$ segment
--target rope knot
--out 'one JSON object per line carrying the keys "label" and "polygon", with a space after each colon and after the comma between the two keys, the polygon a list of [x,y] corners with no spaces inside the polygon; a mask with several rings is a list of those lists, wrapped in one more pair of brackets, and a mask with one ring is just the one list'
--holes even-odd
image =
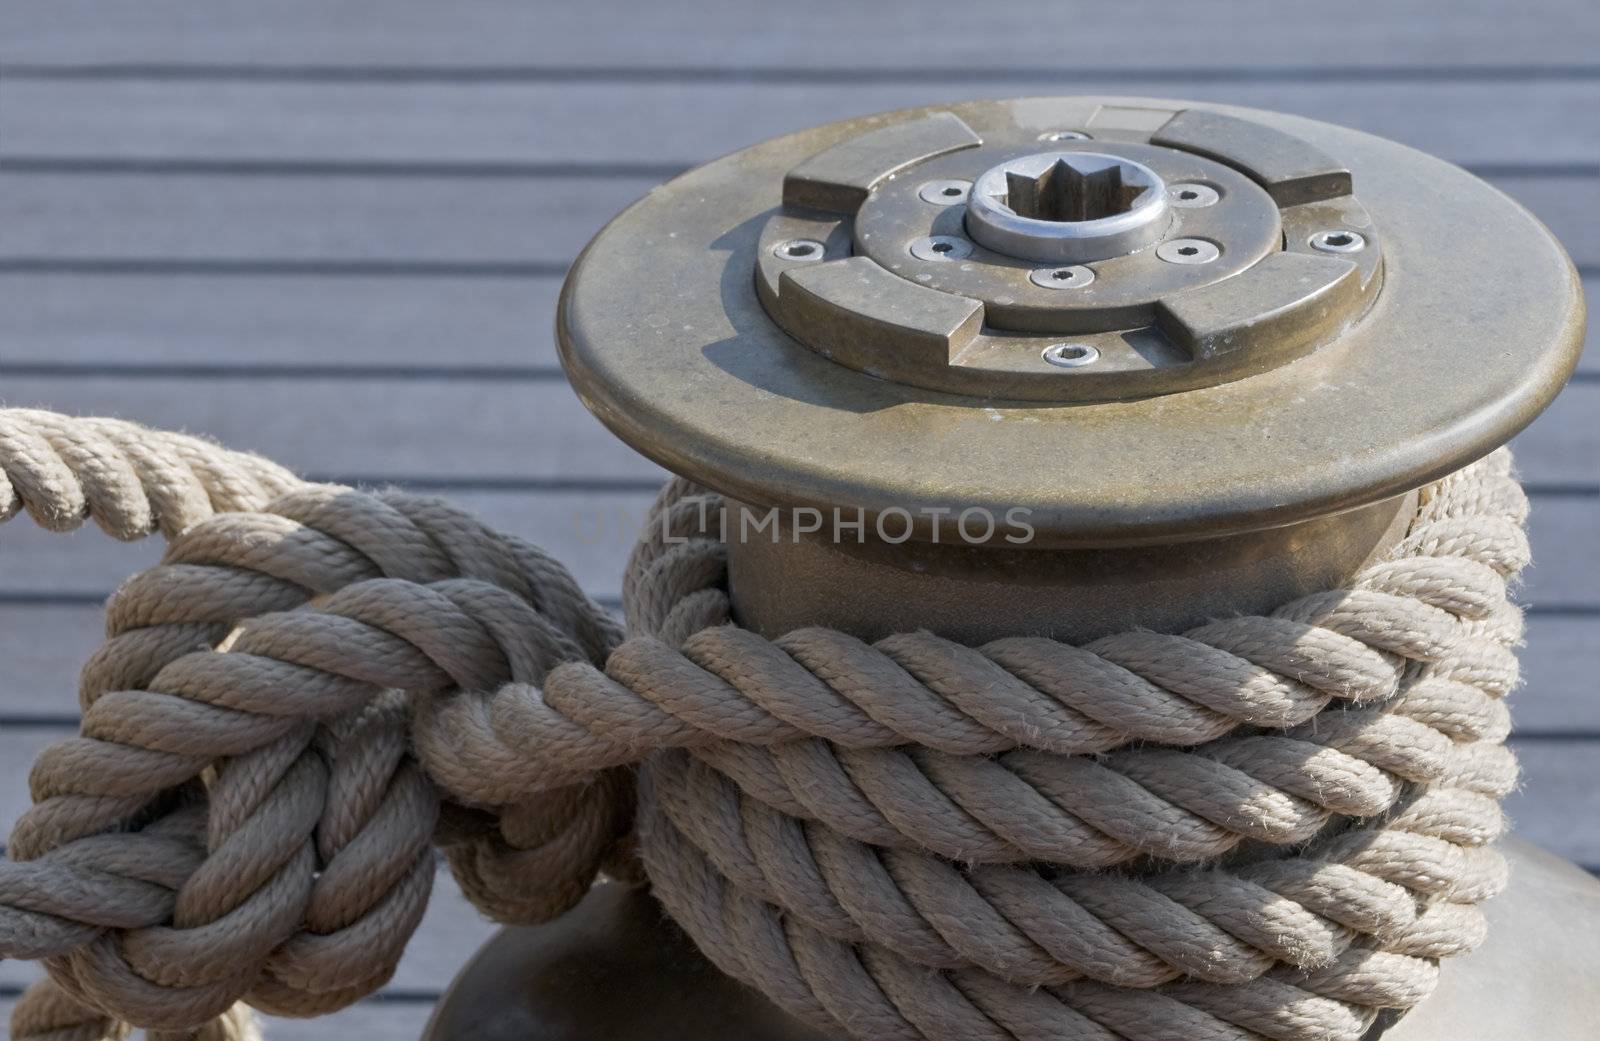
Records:
{"label": "rope knot", "polygon": [[73,1028],[121,1037],[126,1024],[235,1037],[252,1028],[236,1002],[301,1016],[343,1006],[384,983],[426,904],[438,844],[469,899],[502,921],[542,921],[578,901],[598,871],[643,878],[711,960],[796,1015],[864,1037],[933,1041],[1048,1037],[1138,1041],[1184,1036],[1359,1041],[1382,1009],[1415,1005],[1433,986],[1438,960],[1471,948],[1484,931],[1477,905],[1504,884],[1499,801],[1516,781],[1503,698],[1516,683],[1521,617],[1505,591],[1526,559],[1525,502],[1503,451],[1426,489],[1407,537],[1344,589],[1313,593],[1264,616],[1220,619],[1183,633],[1122,632],[1082,646],[1018,637],[970,648],[921,631],[870,642],[811,628],[768,639],[730,624],[720,498],[677,479],[662,493],[623,580],[630,640],[551,558],[433,498],[302,484],[269,464],[179,436],[31,412],[0,412],[0,518],[22,511],[59,530],[92,518],[121,538],[161,529],[172,541],[161,565],[124,583],[108,608],[109,639],[83,670],[81,735],[45,750],[29,778],[36,804],[17,824],[0,867],[0,955],[43,958],[53,981],[18,1003],[18,1038]]}

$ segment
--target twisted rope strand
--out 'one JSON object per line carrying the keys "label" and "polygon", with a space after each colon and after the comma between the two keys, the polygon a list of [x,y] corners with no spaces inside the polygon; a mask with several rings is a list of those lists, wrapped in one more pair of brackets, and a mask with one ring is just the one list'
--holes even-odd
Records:
{"label": "twisted rope strand", "polygon": [[[84,671],[82,736],[46,751],[30,781],[40,805],[18,822],[0,869],[0,951],[45,959],[53,979],[49,1010],[70,999],[108,1013],[88,1016],[71,1029],[125,1031],[118,1018],[153,1027],[193,1028],[220,1014],[217,1029],[244,1029],[228,1007],[242,995],[264,1010],[306,1015],[345,1005],[385,983],[426,902],[434,871],[430,847],[438,797],[406,750],[407,702],[388,688],[541,678],[544,658],[602,657],[617,628],[550,559],[436,501],[304,485],[272,465],[206,444],[114,423],[12,411],[0,413],[0,440],[10,515],[22,509],[61,530],[90,517],[121,538],[160,529],[174,539],[163,566],[121,589],[109,612],[111,638]],[[217,763],[198,831],[194,812],[127,831],[174,791],[187,788]],[[495,833],[459,837],[458,848],[484,847],[485,861],[523,852]],[[309,629],[296,610],[318,597],[325,616]],[[340,610],[375,616],[377,625],[352,632]],[[341,641],[371,636],[354,657],[341,656]],[[581,895],[595,869],[584,862],[571,888]],[[218,510],[260,509],[272,501],[273,514],[222,514]]]}
{"label": "twisted rope strand", "polygon": [[1407,538],[1345,589],[1311,594],[1266,615],[1217,620],[1182,634],[1122,633],[1080,647],[1023,637],[971,648],[916,632],[867,644],[836,631],[800,630],[771,641],[730,626],[718,498],[677,479],[665,488],[623,579],[630,641],[554,561],[433,499],[300,484],[268,463],[123,424],[0,411],[1,508],[63,528],[91,517],[122,538],[162,529],[172,542],[161,565],[127,582],[108,607],[109,638],[83,671],[81,735],[45,750],[30,777],[36,805],[17,824],[0,871],[0,954],[44,958],[52,980],[19,1007],[17,1037],[120,1037],[126,1022],[173,1031],[243,1031],[238,999],[270,1012],[311,1015],[347,1004],[385,982],[426,901],[436,840],[470,899],[502,921],[542,921],[576,902],[599,870],[636,878],[635,850],[660,899],[714,962],[800,1017],[862,1037],[1358,1039],[1381,1008],[1410,1008],[1431,989],[1439,959],[1472,948],[1484,931],[1476,905],[1503,885],[1499,801],[1516,779],[1504,741],[1522,622],[1505,589],[1526,559],[1525,502],[1503,451],[1424,490]]}

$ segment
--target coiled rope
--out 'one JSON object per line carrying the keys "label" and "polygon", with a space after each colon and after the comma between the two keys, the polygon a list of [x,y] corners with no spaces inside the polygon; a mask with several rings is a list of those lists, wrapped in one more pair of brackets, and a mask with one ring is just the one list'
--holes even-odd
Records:
{"label": "coiled rope", "polygon": [[0,870],[0,957],[41,959],[50,976],[18,1001],[11,1027],[16,1039],[117,1039],[137,1025],[164,1039],[249,1037],[249,1006],[277,1015],[315,1015],[345,1006],[386,983],[427,902],[438,846],[470,900],[501,922],[543,922],[577,902],[598,873],[642,879],[712,961],[806,1021],[871,1040],[1358,1041],[1383,1010],[1406,1010],[1430,992],[1440,960],[1474,947],[1484,932],[1478,904],[1503,886],[1500,801],[1516,781],[1503,697],[1516,684],[1521,618],[1505,587],[1526,562],[1525,500],[1503,450],[1425,489],[1408,536],[1347,588],[1308,595],[1266,615],[1219,620],[1180,635],[1130,631],[1078,646],[1037,638],[1003,639],[975,649],[918,632],[865,643],[835,631],[798,630],[771,641],[730,625],[718,498],[679,480],[664,489],[623,579],[628,638],[553,559],[433,498],[304,483],[265,460],[115,421],[0,410],[0,520],[24,511],[49,530],[70,530],[89,518],[122,540],[162,531],[170,544],[160,565],[127,581],[108,603],[108,637],[81,674],[81,734],[44,750],[29,777],[34,804],[14,826]]}

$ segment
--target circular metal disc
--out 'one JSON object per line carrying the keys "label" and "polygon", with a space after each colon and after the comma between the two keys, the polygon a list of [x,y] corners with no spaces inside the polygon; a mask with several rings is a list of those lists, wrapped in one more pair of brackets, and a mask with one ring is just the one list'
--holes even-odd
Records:
{"label": "circular metal disc", "polygon": [[[652,192],[611,222],[578,258],[563,292],[557,324],[563,362],[582,400],[619,436],[661,465],[752,505],[908,510],[919,520],[918,534],[954,533],[953,509],[1028,510],[1038,545],[1104,545],[1172,541],[1271,527],[1378,501],[1448,473],[1508,440],[1550,403],[1577,361],[1585,318],[1577,276],[1561,247],[1543,226],[1500,192],[1455,166],[1398,144],[1338,126],[1256,110],[1147,99],[1075,98],[980,102],[892,113],[818,127],[759,144],[696,169]],[[1063,125],[1063,114],[1103,109],[1122,112],[1200,110],[1241,116],[1307,140],[1350,168],[1359,197],[1384,235],[1385,284],[1369,314],[1343,336],[1286,365],[1228,383],[1137,400],[1073,404],[995,401],[893,383],[836,363],[782,333],[757,297],[753,273],[761,229],[781,205],[784,173],[808,157],[867,130],[936,112],[951,111],[979,134]]]}

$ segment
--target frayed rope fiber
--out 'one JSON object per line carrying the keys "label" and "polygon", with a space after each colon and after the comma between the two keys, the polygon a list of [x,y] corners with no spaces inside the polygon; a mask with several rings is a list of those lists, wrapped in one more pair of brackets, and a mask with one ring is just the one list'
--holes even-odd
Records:
{"label": "frayed rope fiber", "polygon": [[1503,450],[1424,489],[1406,538],[1347,587],[1306,596],[1265,615],[1221,619],[1180,634],[1126,632],[1081,645],[1014,637],[971,648],[920,632],[865,643],[835,630],[799,629],[771,641],[730,624],[719,498],[678,479],[666,486],[624,576],[626,635],[554,559],[434,498],[306,483],[266,460],[119,421],[0,410],[0,520],[23,512],[54,532],[92,521],[120,540],[161,532],[169,542],[161,564],[126,581],[107,606],[108,638],[81,673],[81,734],[45,749],[30,773],[33,806],[15,823],[0,870],[0,957],[40,959],[50,975],[18,1001],[11,1023],[17,1041],[100,1041],[142,1026],[164,1041],[252,1038],[250,1009],[303,1017],[339,1009],[384,985],[423,913],[440,850],[463,890],[486,915],[512,924],[546,921],[574,905],[599,874],[647,884],[712,962],[807,1022],[870,1041],[1358,1041],[1382,1011],[1411,1008],[1432,990],[1442,960],[1475,947],[1485,931],[1478,905],[1503,887],[1500,801],[1516,782],[1504,698],[1516,683],[1521,617],[1506,588],[1527,561],[1526,501]]}

